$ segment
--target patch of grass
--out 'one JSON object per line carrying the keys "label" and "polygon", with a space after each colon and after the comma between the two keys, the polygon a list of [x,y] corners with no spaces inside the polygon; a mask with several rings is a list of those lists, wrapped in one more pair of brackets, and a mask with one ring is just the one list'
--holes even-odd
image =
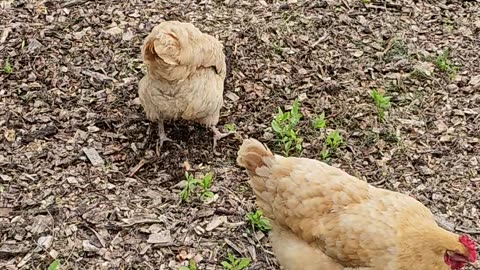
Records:
{"label": "patch of grass", "polygon": [[251,260],[247,258],[237,258],[233,255],[230,253],[228,253],[226,260],[221,262],[221,264],[225,270],[240,270],[244,269],[250,265]]}
{"label": "patch of grass", "polygon": [[255,228],[260,230],[264,232],[270,231],[271,230],[271,226],[269,221],[267,218],[263,217],[263,213],[259,210],[254,211],[256,212],[251,212],[247,214],[246,213],[246,218],[249,223]]}
{"label": "patch of grass", "polygon": [[435,60],[435,64],[437,68],[443,72],[449,73],[448,74],[450,79],[453,79],[456,75],[458,71],[458,67],[453,65],[450,60],[450,53],[448,49],[445,49],[441,54],[437,56]]}
{"label": "patch of grass", "polygon": [[194,260],[192,258],[190,261],[189,259],[189,263],[188,266],[182,266],[178,269],[181,270],[197,270],[196,264]]}
{"label": "patch of grass", "polygon": [[368,0],[360,0],[361,2],[365,4],[368,4],[372,1]]}
{"label": "patch of grass", "polygon": [[323,111],[322,114],[316,117],[312,122],[314,128],[317,129],[322,129],[326,127],[325,113]]}
{"label": "patch of grass", "polygon": [[373,89],[371,93],[371,96],[377,109],[377,111],[379,119],[383,121],[384,120],[385,112],[390,106],[390,101],[391,97],[389,97],[385,96],[376,89]]}
{"label": "patch of grass", "polygon": [[271,122],[271,126],[276,135],[277,139],[277,143],[281,145],[282,152],[285,156],[289,156],[292,152],[301,153],[302,149],[302,138],[298,134],[296,127],[303,115],[299,111],[299,103],[298,99],[295,99],[291,110],[287,112],[283,112],[281,108],[278,108],[278,113]]}
{"label": "patch of grass", "polygon": [[12,70],[9,60],[9,58],[7,58],[5,62],[4,69],[3,68],[4,72],[4,73],[9,74],[13,73],[12,72]]}
{"label": "patch of grass", "polygon": [[47,270],[56,270],[58,269],[60,265],[60,261],[58,260],[54,260],[54,261],[50,263],[49,268],[48,266]]}
{"label": "patch of grass", "polygon": [[191,194],[198,188],[201,188],[200,195],[200,199],[205,201],[214,197],[214,193],[210,191],[211,183],[214,174],[208,173],[200,179],[195,179],[193,175],[185,172],[186,183],[183,188],[179,195],[180,195],[182,202],[189,202]]}

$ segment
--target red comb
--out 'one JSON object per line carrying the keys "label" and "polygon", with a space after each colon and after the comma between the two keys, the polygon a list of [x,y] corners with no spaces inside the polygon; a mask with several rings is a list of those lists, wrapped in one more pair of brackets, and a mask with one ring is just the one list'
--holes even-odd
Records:
{"label": "red comb", "polygon": [[474,241],[470,239],[467,235],[464,235],[460,236],[459,240],[469,251],[468,260],[471,262],[475,262],[476,260],[476,245]]}

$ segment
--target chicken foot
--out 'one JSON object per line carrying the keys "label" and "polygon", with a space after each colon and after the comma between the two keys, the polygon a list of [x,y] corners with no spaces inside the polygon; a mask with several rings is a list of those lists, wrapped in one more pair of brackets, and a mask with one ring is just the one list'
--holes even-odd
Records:
{"label": "chicken foot", "polygon": [[234,134],[234,132],[222,133],[220,132],[216,126],[212,126],[211,129],[212,130],[214,134],[213,139],[213,146],[214,154],[219,155],[220,155],[220,153],[216,151],[217,141],[229,136],[233,134]]}
{"label": "chicken foot", "polygon": [[163,119],[158,121],[158,137],[159,137],[156,144],[156,152],[157,156],[160,156],[160,151],[162,147],[164,142],[171,142],[176,145],[180,150],[181,148],[181,146],[175,143],[174,142],[173,140],[167,137],[165,132],[164,125],[164,121]]}

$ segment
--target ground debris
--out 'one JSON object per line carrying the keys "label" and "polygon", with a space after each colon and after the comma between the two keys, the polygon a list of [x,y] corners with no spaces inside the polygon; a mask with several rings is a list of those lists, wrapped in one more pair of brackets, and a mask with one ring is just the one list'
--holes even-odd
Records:
{"label": "ground debris", "polygon": [[[5,260],[9,269],[46,269],[55,257],[64,269],[177,269],[192,259],[198,261],[198,269],[219,269],[228,252],[253,259],[249,269],[279,270],[266,233],[251,230],[244,216],[255,209],[255,197],[247,183],[247,176],[236,164],[236,155],[242,138],[259,138],[277,153],[282,151],[271,123],[279,109],[288,110],[297,97],[300,102],[299,134],[304,150],[299,156],[318,159],[321,155],[327,131],[339,131],[345,143],[329,156],[329,162],[377,186],[413,195],[443,219],[442,226],[456,232],[470,234],[479,243],[478,190],[480,186],[479,131],[480,78],[478,74],[478,53],[480,45],[475,38],[480,28],[480,21],[473,16],[479,7],[470,1],[369,1],[253,1],[237,0],[215,1],[0,1],[0,159],[0,266]],[[193,21],[198,28],[217,37],[223,44],[228,64],[223,105],[218,128],[237,133],[218,142],[219,157],[212,155],[211,131],[186,121],[165,122],[166,134],[183,148],[165,143],[159,156],[155,152],[158,126],[146,119],[138,98],[138,82],[146,72],[140,50],[144,37],[163,20]],[[201,188],[192,190],[189,202],[182,202],[178,183],[185,180],[185,171],[198,177],[209,172],[214,174],[211,189],[216,199],[207,204],[200,198]],[[382,120],[370,94],[374,88],[390,98],[390,106]],[[315,129],[312,120],[324,113],[326,129]]]}

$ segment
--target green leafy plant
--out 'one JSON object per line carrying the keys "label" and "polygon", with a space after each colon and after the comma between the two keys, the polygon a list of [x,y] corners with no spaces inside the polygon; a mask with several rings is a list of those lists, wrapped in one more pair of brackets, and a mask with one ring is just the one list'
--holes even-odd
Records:
{"label": "green leafy plant", "polygon": [[9,58],[7,58],[5,62],[4,68],[4,72],[7,74],[8,74],[12,73],[12,69],[9,61]]}
{"label": "green leafy plant", "polygon": [[207,200],[213,197],[214,193],[210,191],[212,180],[214,174],[208,173],[200,179],[195,179],[193,175],[186,172],[185,173],[186,182],[182,190],[179,194],[183,202],[189,202],[190,196],[197,188],[201,188],[200,195],[201,200]]}
{"label": "green leafy plant", "polygon": [[60,265],[60,261],[58,260],[53,260],[55,261],[51,262],[47,270],[56,270],[58,269]]}
{"label": "green leafy plant", "polygon": [[182,266],[178,269],[181,270],[197,270],[196,264],[194,260],[192,258],[190,261],[189,259],[189,263],[188,266]]}
{"label": "green leafy plant", "polygon": [[445,49],[441,54],[437,56],[435,60],[435,64],[438,69],[449,74],[450,79],[452,79],[455,77],[458,70],[458,67],[454,66],[451,62],[449,58],[450,57],[450,53],[448,49]]}
{"label": "green leafy plant", "polygon": [[302,138],[299,137],[298,132],[295,128],[299,122],[303,115],[299,111],[299,102],[297,98],[293,104],[291,110],[287,112],[283,112],[281,108],[278,108],[278,113],[274,118],[271,123],[272,128],[276,134],[277,138],[277,142],[281,145],[283,154],[287,156],[293,151],[298,153],[302,151]]}
{"label": "green leafy plant", "polygon": [[195,179],[192,174],[190,174],[187,172],[185,172],[186,183],[181,192],[180,191],[180,196],[183,202],[188,202],[191,194],[196,187],[198,182],[199,181]]}
{"label": "green leafy plant", "polygon": [[323,149],[320,153],[320,159],[327,162],[330,160],[330,153],[329,149]]}
{"label": "green leafy plant", "polygon": [[314,128],[317,129],[322,129],[326,127],[325,113],[323,111],[322,114],[316,117],[312,122]]}
{"label": "green leafy plant", "polygon": [[244,269],[250,264],[251,260],[247,258],[237,258],[233,255],[230,253],[228,253],[226,260],[221,262],[221,264],[225,270],[240,270]]}
{"label": "green leafy plant", "polygon": [[325,143],[332,151],[336,151],[341,144],[343,144],[343,139],[339,132],[336,130],[332,131],[326,136]]}
{"label": "green leafy plant", "polygon": [[391,97],[389,97],[385,96],[376,89],[373,89],[371,93],[371,96],[377,109],[378,116],[380,120],[383,120],[385,115],[385,110],[387,110],[390,106],[390,101]]}
{"label": "green leafy plant", "polygon": [[198,181],[198,187],[199,185],[201,189],[201,193],[200,198],[203,200],[207,200],[214,197],[214,193],[210,191],[211,184],[212,180],[213,174],[209,173],[207,173],[202,179]]}
{"label": "green leafy plant", "polygon": [[246,213],[246,218],[249,223],[255,228],[265,232],[271,230],[271,226],[269,221],[267,218],[263,217],[263,213],[259,210],[254,211],[256,212],[251,212],[247,214]]}
{"label": "green leafy plant", "polygon": [[224,125],[225,129],[230,132],[235,132],[236,130],[236,125],[233,123],[228,123]]}

